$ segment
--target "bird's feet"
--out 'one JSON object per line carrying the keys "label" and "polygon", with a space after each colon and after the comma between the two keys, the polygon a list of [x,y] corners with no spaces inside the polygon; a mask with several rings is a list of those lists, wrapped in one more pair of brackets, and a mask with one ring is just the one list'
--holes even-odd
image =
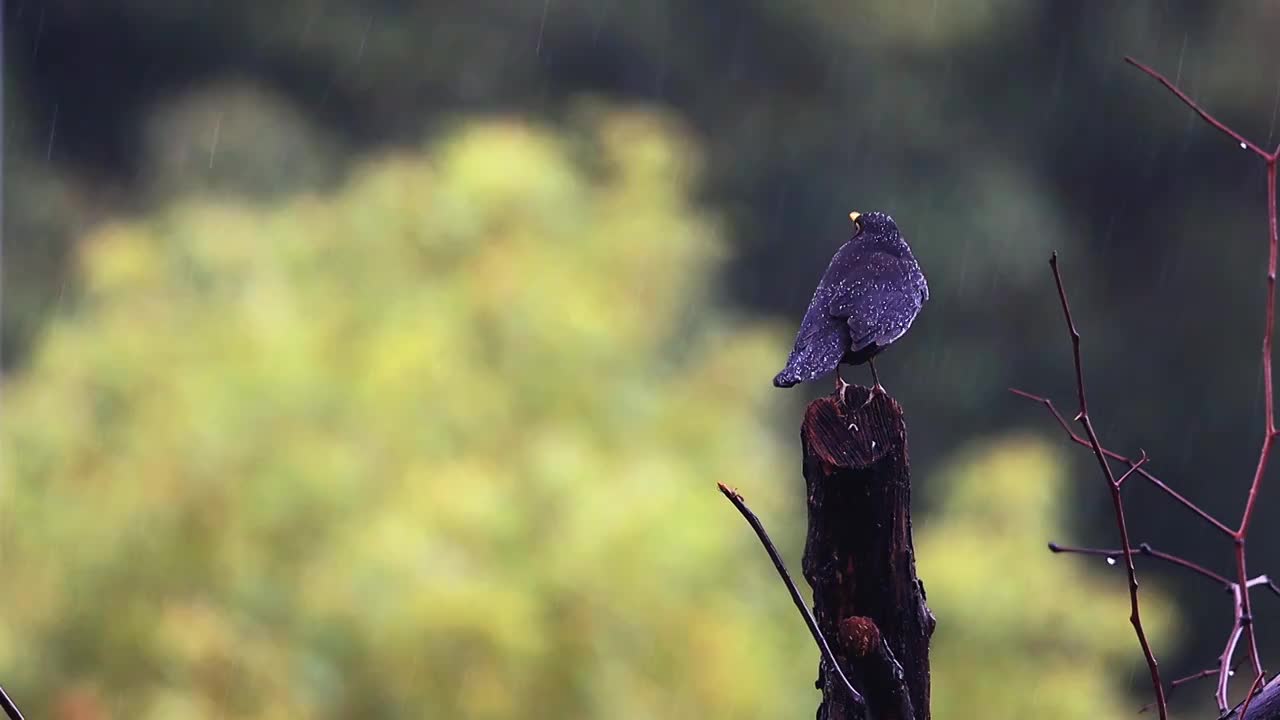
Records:
{"label": "bird's feet", "polygon": [[[843,379],[837,366],[835,378],[835,391],[840,405],[843,406],[845,403],[846,392],[852,386]],[[856,424],[852,423],[848,425],[848,430],[852,432],[859,432]]]}
{"label": "bird's feet", "polygon": [[[871,389],[867,398],[854,412],[858,413],[866,409],[875,399],[879,395],[887,395],[887,391],[877,382]],[[847,427],[852,432],[859,432],[856,423],[852,423]]]}
{"label": "bird's feet", "polygon": [[876,382],[871,389],[867,399],[864,402],[859,408],[858,411],[862,410],[869,406],[878,395],[887,395],[887,392],[882,385]]}
{"label": "bird's feet", "polygon": [[835,392],[840,403],[843,404],[845,400],[847,390],[852,386],[843,379],[837,369],[835,381]]}

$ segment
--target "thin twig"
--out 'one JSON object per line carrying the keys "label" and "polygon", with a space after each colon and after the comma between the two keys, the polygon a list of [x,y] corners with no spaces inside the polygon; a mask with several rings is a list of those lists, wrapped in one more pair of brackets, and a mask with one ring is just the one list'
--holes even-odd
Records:
{"label": "thin twig", "polygon": [[1255,678],[1241,705],[1240,718],[1247,718],[1247,712],[1251,702],[1262,685],[1262,683],[1265,678],[1265,674],[1259,673]]}
{"label": "thin twig", "polygon": [[865,708],[866,702],[862,694],[855,689],[844,673],[799,590],[790,576],[780,555],[758,517],[750,510],[742,496],[734,489],[722,483],[717,483],[720,491],[738,510],[755,532],[764,547],[791,596],[792,600],[804,619],[825,660],[831,665],[855,703]]}
{"label": "thin twig", "polygon": [[[1142,543],[1131,552],[1158,559],[1183,568],[1202,576],[1228,589],[1235,586],[1234,582],[1221,575],[1198,564],[1175,555],[1154,549],[1148,543]],[[1065,546],[1051,542],[1047,545],[1051,551],[1055,553],[1093,555],[1113,559],[1121,557],[1123,552],[1117,549],[1108,549]]]}
{"label": "thin twig", "polygon": [[1215,118],[1201,107],[1173,83],[1155,70],[1131,57],[1125,56],[1124,61],[1134,66],[1146,74],[1155,79],[1174,94],[1208,123],[1233,139],[1242,146],[1251,150],[1256,154],[1265,159],[1269,157],[1268,153]]}
{"label": "thin twig", "polygon": [[[1233,536],[1234,531],[1225,524],[1176,491],[1145,468],[1139,468],[1136,473],[1215,529],[1229,537]],[[1090,447],[1090,442],[1072,430],[1065,418],[1050,399],[1027,392],[1017,388],[1009,388],[1009,392],[1044,406],[1068,435],[1069,440],[1084,447]],[[1132,467],[1137,461],[1104,447],[1103,452],[1108,458],[1128,464]]]}
{"label": "thin twig", "polygon": [[14,702],[2,688],[0,688],[0,706],[10,720],[24,720],[24,717]]}
{"label": "thin twig", "polygon": [[1261,586],[1268,588],[1276,595],[1280,597],[1280,586],[1266,575],[1260,575],[1250,580],[1246,583],[1246,587],[1251,588]]}
{"label": "thin twig", "polygon": [[1220,712],[1226,712],[1229,707],[1228,696],[1229,673],[1225,670],[1231,663],[1234,656],[1239,639],[1244,629],[1240,619],[1239,609],[1241,593],[1238,586],[1233,586],[1236,613],[1230,633],[1222,654],[1219,659],[1220,674],[1218,680],[1216,699]]}
{"label": "thin twig", "polygon": [[[1216,675],[1221,671],[1216,667],[1203,670],[1174,680],[1170,683],[1170,687],[1166,696],[1170,701],[1175,691],[1182,686],[1204,678]],[[1149,703],[1139,708],[1139,713],[1143,713],[1147,712],[1154,707],[1155,703]],[[1232,675],[1238,667],[1231,670]]]}
{"label": "thin twig", "polygon": [[1142,466],[1147,463],[1149,459],[1145,451],[1140,449],[1140,458],[1128,468],[1116,482],[1117,487],[1122,486],[1127,479],[1135,472],[1141,469]]}
{"label": "thin twig", "polygon": [[[1255,470],[1239,526],[1231,534],[1234,544],[1239,584],[1247,589],[1242,595],[1237,622],[1242,624],[1245,632],[1250,659],[1255,675],[1255,688],[1264,674],[1253,627],[1250,598],[1247,591],[1248,579],[1246,544],[1248,528],[1256,505],[1256,500],[1277,432],[1274,410],[1274,395],[1272,365],[1272,349],[1274,332],[1278,234],[1277,229],[1277,161],[1280,156],[1280,147],[1269,153],[1217,119],[1173,83],[1157,71],[1127,56],[1124,60],[1159,82],[1208,123],[1254,153],[1265,162],[1267,183],[1268,237],[1268,260],[1265,323],[1262,344],[1262,359],[1265,414],[1263,440]],[[1229,641],[1228,649],[1234,651],[1234,643]],[[1224,702],[1220,692],[1219,702]]]}
{"label": "thin twig", "polygon": [[[1079,410],[1077,418],[1084,430],[1083,434],[1077,433],[1048,398],[1013,389],[1014,393],[1044,405],[1073,442],[1091,448],[1108,480],[1122,545],[1118,551],[1063,547],[1050,543],[1050,550],[1125,558],[1130,587],[1131,617],[1153,676],[1157,706],[1165,718],[1166,703],[1155,662],[1140,623],[1133,555],[1141,553],[1187,569],[1227,587],[1233,597],[1233,625],[1219,660],[1216,699],[1221,713],[1227,713],[1229,671],[1241,638],[1245,638],[1254,677],[1250,690],[1241,704],[1241,717],[1265,679],[1255,634],[1250,589],[1261,586],[1280,596],[1280,587],[1265,574],[1249,579],[1247,564],[1247,536],[1270,455],[1280,435],[1276,422],[1272,364],[1277,266],[1280,244],[1277,204],[1277,165],[1280,160],[1280,146],[1269,153],[1214,117],[1166,77],[1129,56],[1124,60],[1160,83],[1206,122],[1265,161],[1267,184],[1268,240],[1267,286],[1262,351],[1264,409],[1263,438],[1239,525],[1231,528],[1139,466],[1146,464],[1145,452],[1138,462],[1101,446],[1088,415],[1080,348],[1080,337],[1074,325],[1058,268],[1056,252],[1050,261],[1072,342]],[[1123,482],[1135,472],[1215,529],[1233,541],[1236,576],[1234,581],[1182,558],[1157,551],[1144,544],[1136,550],[1129,544],[1120,490]],[[1107,459],[1120,460],[1130,467],[1117,481]],[[1192,677],[1202,677],[1214,673],[1205,672]],[[1175,680],[1169,691],[1182,683]]]}
{"label": "thin twig", "polygon": [[[1267,194],[1269,242],[1265,326],[1262,345],[1265,410],[1264,436],[1258,460],[1238,529],[1235,533],[1235,550],[1239,582],[1247,588],[1248,578],[1246,547],[1247,534],[1271,450],[1277,436],[1274,412],[1274,396],[1272,366],[1277,264],[1277,156],[1266,155]],[[1250,595],[1247,591],[1243,593],[1241,612],[1247,635],[1248,648],[1255,675],[1254,687],[1258,685],[1264,674],[1252,620]],[[1245,707],[1252,696],[1246,696]]]}
{"label": "thin twig", "polygon": [[1193,681],[1218,674],[1220,672],[1218,668],[1211,668],[1202,670],[1194,674],[1173,680],[1170,684],[1171,690]]}
{"label": "thin twig", "polygon": [[[1240,592],[1239,584],[1203,566],[1176,555],[1157,550],[1144,542],[1131,552],[1154,558],[1188,570],[1226,588],[1233,595],[1233,622],[1227,645],[1219,659],[1219,667],[1173,681],[1166,699],[1172,695],[1172,689],[1190,680],[1222,672],[1222,668],[1229,664],[1239,640],[1245,629],[1243,602],[1244,593]],[[1114,549],[1065,546],[1050,542],[1048,546],[1053,553],[1076,554],[1104,557],[1110,560],[1123,556],[1120,550]],[[1280,588],[1265,574],[1247,581],[1246,588],[1265,587],[1280,595]],[[1226,711],[1228,680],[1220,680],[1215,695],[1221,712]],[[1234,674],[1234,668],[1226,674],[1227,679]],[[1144,706],[1144,711],[1155,705]]]}
{"label": "thin twig", "polygon": [[1102,472],[1107,482],[1112,501],[1128,582],[1131,610],[1130,621],[1133,626],[1149,668],[1158,714],[1161,720],[1167,720],[1167,704],[1159,671],[1158,663],[1142,625],[1139,602],[1138,584],[1128,532],[1120,485],[1111,468],[1088,413],[1087,395],[1081,358],[1080,343],[1081,337],[1074,323],[1059,266],[1057,252],[1051,255],[1050,262],[1062,307],[1065,321],[1072,343],[1079,411],[1076,418],[1084,430]]}

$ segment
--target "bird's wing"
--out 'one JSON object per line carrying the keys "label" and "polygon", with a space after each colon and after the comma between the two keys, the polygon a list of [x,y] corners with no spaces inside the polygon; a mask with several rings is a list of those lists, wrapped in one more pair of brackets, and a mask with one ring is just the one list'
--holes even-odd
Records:
{"label": "bird's wing", "polygon": [[893,342],[906,332],[928,296],[923,276],[915,262],[885,253],[875,253],[860,259],[858,271],[835,292],[828,306],[828,312],[834,317],[844,319],[849,326],[851,345],[850,350],[856,352],[874,343],[883,346]]}

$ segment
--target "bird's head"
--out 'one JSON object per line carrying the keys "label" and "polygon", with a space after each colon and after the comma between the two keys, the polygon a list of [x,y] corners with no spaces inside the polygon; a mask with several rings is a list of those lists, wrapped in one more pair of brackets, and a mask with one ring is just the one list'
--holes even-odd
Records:
{"label": "bird's head", "polygon": [[861,213],[855,211],[850,213],[850,218],[855,228],[855,235],[870,235],[880,237],[893,237],[899,234],[898,228],[892,217],[885,213],[876,211],[875,212]]}

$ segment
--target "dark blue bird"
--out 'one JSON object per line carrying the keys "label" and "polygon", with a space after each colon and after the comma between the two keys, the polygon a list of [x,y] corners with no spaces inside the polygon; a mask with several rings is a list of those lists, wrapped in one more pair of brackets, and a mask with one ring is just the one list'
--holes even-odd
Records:
{"label": "dark blue bird", "polygon": [[773,380],[775,387],[788,387],[810,381],[835,370],[837,390],[843,395],[844,382],[839,373],[839,364],[869,364],[874,382],[873,393],[883,392],[871,360],[906,332],[928,298],[928,286],[919,265],[893,219],[882,212],[854,213],[849,214],[855,226],[855,234],[837,250],[819,283],[802,321],[793,349],[784,368]]}

